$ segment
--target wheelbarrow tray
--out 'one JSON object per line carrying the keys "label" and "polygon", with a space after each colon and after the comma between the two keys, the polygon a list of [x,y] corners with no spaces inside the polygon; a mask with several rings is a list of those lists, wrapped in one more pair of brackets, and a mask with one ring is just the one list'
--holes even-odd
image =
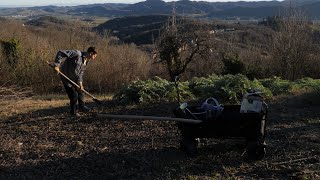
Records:
{"label": "wheelbarrow tray", "polygon": [[[195,112],[194,116],[195,115],[198,119],[203,121],[203,123],[196,124],[184,123],[179,123],[179,128],[183,136],[188,136],[198,138],[224,137],[242,137],[250,139],[259,138],[264,136],[265,126],[265,115],[260,113],[240,113],[240,105],[229,105],[224,107],[224,109],[221,114],[214,118],[206,119],[206,113],[200,114],[202,113],[195,109],[199,107],[191,107],[189,108],[191,112]],[[177,116],[183,118],[190,118],[195,119],[194,117],[184,113]]]}
{"label": "wheelbarrow tray", "polygon": [[[265,153],[265,140],[266,122],[267,112],[261,113],[252,112],[248,113],[240,113],[240,105],[226,105],[221,113],[210,118],[209,119],[207,113],[202,110],[199,106],[192,106],[188,107],[188,111],[184,111],[178,108],[174,110],[175,117],[183,118],[198,119],[204,122],[196,124],[184,123],[177,123],[182,136],[181,141],[181,148],[186,151],[194,151],[197,145],[196,138],[245,138],[247,143],[247,149],[254,152],[250,152],[253,159],[261,159],[261,155]],[[263,152],[259,152],[258,156],[256,151],[261,149],[261,147]]]}

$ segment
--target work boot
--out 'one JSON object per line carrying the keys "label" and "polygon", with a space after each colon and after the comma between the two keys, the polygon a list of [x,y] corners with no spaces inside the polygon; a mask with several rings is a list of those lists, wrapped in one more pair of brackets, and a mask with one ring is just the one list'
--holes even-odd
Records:
{"label": "work boot", "polygon": [[80,106],[79,109],[80,112],[88,112],[92,109],[88,107],[84,105],[85,106]]}
{"label": "work boot", "polygon": [[71,116],[76,117],[80,117],[82,116],[78,113],[71,113]]}
{"label": "work boot", "polygon": [[70,114],[71,116],[76,117],[81,117],[81,115],[77,112],[75,112],[71,111]]}

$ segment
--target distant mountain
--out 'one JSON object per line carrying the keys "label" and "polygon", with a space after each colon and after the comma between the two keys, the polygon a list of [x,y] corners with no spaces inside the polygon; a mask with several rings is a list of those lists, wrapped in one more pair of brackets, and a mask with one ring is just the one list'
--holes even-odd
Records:
{"label": "distant mountain", "polygon": [[293,0],[295,1],[291,0],[284,0],[282,3],[286,5],[290,4],[295,6],[299,6],[304,5],[311,4],[316,2],[320,2],[320,0]]}
{"label": "distant mountain", "polygon": [[235,2],[215,2],[197,1],[183,0],[172,2],[167,3],[161,0],[145,0],[147,1],[140,2],[135,4],[129,5],[123,8],[123,15],[130,16],[142,15],[159,14],[166,14],[168,15],[172,13],[175,8],[176,13],[182,15],[203,15],[214,12],[220,12],[226,10],[232,9],[238,7],[242,7],[247,8],[245,7],[254,8],[261,7],[280,6],[282,2],[276,1],[272,1],[250,2],[243,1]]}
{"label": "distant mountain", "polygon": [[306,4],[300,7],[302,7],[302,10],[303,8],[306,12],[308,16],[309,15],[312,19],[320,19],[320,0],[318,2],[310,3],[311,4]]}
{"label": "distant mountain", "polygon": [[287,0],[283,1],[269,1],[249,2],[245,1],[231,2],[216,2],[196,1],[184,0],[168,2],[161,0],[148,0],[132,4],[118,4],[114,3],[98,4],[75,6],[67,6],[63,7],[57,6],[48,6],[25,8],[5,8],[0,10],[0,16],[27,16],[25,17],[44,15],[69,15],[87,18],[91,16],[110,17],[138,16],[149,15],[171,15],[174,9],[178,15],[187,16],[193,16],[205,18],[233,18],[237,17],[244,18],[263,18],[266,16],[270,16],[279,15],[279,10],[290,6],[305,9],[308,14],[314,19],[320,19],[320,10],[319,6],[320,0],[299,0],[291,1]]}
{"label": "distant mountain", "polygon": [[88,16],[120,16],[126,13],[126,10],[122,10],[128,6],[127,4],[115,4],[109,3],[107,4],[99,4],[87,5],[77,6],[68,10],[67,13],[67,14],[71,15]]}
{"label": "distant mountain", "polygon": [[108,21],[94,28],[94,30],[102,34],[106,31],[111,31],[112,35],[116,36],[122,41],[126,43],[131,43],[133,42],[138,45],[145,44],[152,44],[152,38],[156,39],[159,35],[159,30],[164,24],[168,22],[169,16],[165,15],[151,15],[147,16],[132,16],[117,18]]}
{"label": "distant mountain", "polygon": [[278,15],[280,10],[291,5],[295,7],[302,7],[316,19],[320,19],[319,12],[315,5],[320,2],[320,0],[310,0],[294,1],[290,5],[290,1],[269,1],[249,2],[245,1],[233,2],[216,2],[196,1],[184,0],[168,2],[161,0],[148,0],[132,4],[124,4],[110,8],[111,4],[106,5],[102,4],[98,4],[89,6],[81,6],[68,11],[67,13],[74,15],[83,15],[106,16],[111,16],[115,17],[124,16],[159,15],[168,15],[172,13],[174,8],[176,14],[190,16],[200,16],[206,18],[216,17],[217,18],[239,17],[252,18],[263,18],[267,16],[271,16]]}
{"label": "distant mountain", "polygon": [[40,18],[28,21],[26,24],[32,25],[43,24],[45,22],[53,23],[56,24],[61,25],[65,25],[66,23],[67,22],[63,20],[55,17],[49,16],[44,16],[40,17]]}
{"label": "distant mountain", "polygon": [[[264,18],[268,16],[283,15],[285,11],[285,10],[288,6],[279,5],[277,6],[272,6],[250,7],[237,7],[220,11],[210,13],[205,17],[214,18],[226,18],[231,17],[246,18],[255,18],[259,19]],[[298,7],[303,11],[312,19],[320,19],[320,1],[317,2],[309,0],[307,0],[299,3],[304,4]],[[291,6],[295,7],[294,5]]]}
{"label": "distant mountain", "polygon": [[150,14],[167,14],[171,12],[172,12],[170,5],[165,2],[161,0],[145,0],[147,1],[140,2],[130,5],[125,8],[124,9],[128,11],[128,15],[133,15]]}
{"label": "distant mountain", "polygon": [[264,18],[268,16],[272,16],[279,15],[284,11],[284,7],[282,6],[273,6],[269,7],[258,7],[254,8],[242,7],[238,7],[231,9],[226,10],[218,12],[213,12],[207,15],[207,17],[212,18],[226,18],[235,17],[247,19],[254,18],[259,19]]}
{"label": "distant mountain", "polygon": [[25,25],[29,25],[41,27],[47,27],[51,25],[58,26],[56,25],[60,26],[63,26],[70,25],[72,24],[68,21],[63,20],[55,17],[49,16],[41,16],[41,17],[34,19],[31,20],[26,22]]}
{"label": "distant mountain", "polygon": [[171,12],[175,4],[176,10],[176,12],[179,14],[204,14],[208,12],[214,11],[219,9],[215,7],[213,3],[201,1],[197,2],[197,1],[182,0],[180,1],[167,3],[170,4]]}

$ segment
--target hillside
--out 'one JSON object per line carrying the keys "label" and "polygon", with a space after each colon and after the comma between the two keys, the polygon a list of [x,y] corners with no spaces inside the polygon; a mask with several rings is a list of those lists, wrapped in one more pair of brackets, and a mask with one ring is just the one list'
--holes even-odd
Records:
{"label": "hillside", "polygon": [[170,5],[163,1],[159,0],[147,0],[145,1],[139,2],[128,6],[125,8],[124,9],[128,11],[127,15],[137,15],[154,14],[167,14],[171,12],[172,12]]}
{"label": "hillside", "polygon": [[303,10],[305,10],[307,14],[308,15],[313,19],[320,19],[319,16],[320,18],[320,10],[319,12],[320,6],[320,2],[316,2],[312,3],[305,5],[302,6]]}
{"label": "hillside", "polygon": [[47,27],[51,25],[54,26],[64,26],[71,25],[71,22],[65,20],[50,16],[42,16],[36,19],[33,19],[29,21],[26,22],[25,25],[28,25],[42,27]]}
{"label": "hillside", "polygon": [[[27,16],[8,17],[0,17],[0,114],[0,179],[178,179],[320,179],[320,98],[319,94],[320,80],[320,25],[307,21],[299,26],[295,18],[289,29],[280,30],[276,28],[280,19],[270,17],[261,23],[255,21],[266,15],[263,10],[267,8],[271,12],[281,5],[271,5],[261,6],[252,2],[250,7],[245,3],[221,3],[213,9],[222,13],[206,12],[214,5],[207,2],[180,1],[176,3],[180,13],[187,9],[195,17],[202,16],[206,20],[181,16],[177,16],[178,38],[168,37],[170,47],[163,43],[151,44],[157,37],[161,28],[171,17],[167,14],[131,15],[141,8],[152,13],[158,7],[151,4],[157,3],[165,9],[169,3],[157,0],[149,0],[133,5],[111,5],[99,4],[87,6],[64,7],[58,8],[53,6],[16,9],[10,9],[13,14],[19,11]],[[268,112],[266,121],[259,121],[254,133],[261,133],[261,124],[266,123],[266,156],[259,162],[247,158],[246,143],[245,139],[200,138],[198,152],[191,156],[184,152],[180,145],[182,134],[178,122],[159,120],[127,120],[100,118],[98,113],[168,117],[175,117],[173,112],[180,104],[176,103],[176,98],[191,105],[199,105],[203,103],[203,98],[215,97],[225,105],[222,117],[229,117],[229,112],[239,115],[240,119],[230,118],[229,124],[242,128],[246,125],[238,124],[244,119],[238,108],[227,112],[232,99],[238,106],[243,93],[250,89],[260,89],[265,85],[271,88],[266,97]],[[94,94],[103,102],[97,105],[89,97],[85,97],[87,106],[94,109],[87,113],[80,112],[80,117],[69,116],[69,100],[57,73],[49,67],[46,61],[53,63],[58,50],[73,48],[85,51],[90,46],[96,46],[99,56],[89,64],[83,80],[85,89]],[[172,65],[175,55],[184,56],[192,60],[185,72],[179,76],[180,84],[169,82],[168,64],[157,63],[153,55],[161,51],[169,55],[160,57]],[[239,11],[243,15],[239,18],[254,18],[254,23],[235,21],[216,20],[217,15],[223,18],[237,18]],[[205,52],[189,56],[186,50],[198,49],[197,42],[204,44]],[[210,119],[206,117],[207,123],[203,122],[204,126],[214,124],[215,118]],[[119,94],[123,99],[110,100],[113,94]],[[137,104],[127,101],[118,102],[124,99],[144,102]],[[102,23],[96,26],[91,22],[98,19]],[[182,58],[178,58],[174,65],[182,64]],[[300,2],[305,6],[317,6],[306,2]],[[226,128],[219,128],[225,132],[235,132]],[[191,99],[184,99],[186,94]],[[130,94],[123,97],[121,93]],[[151,5],[143,7],[147,2]],[[249,114],[255,116],[261,114]]]}
{"label": "hillside", "polygon": [[260,7],[254,8],[242,7],[238,7],[222,11],[218,12],[213,12],[208,14],[207,16],[213,18],[231,18],[252,19],[262,19],[269,16],[273,16],[280,15],[284,12],[284,8],[281,6],[272,6],[268,7]]}
{"label": "hillside", "polygon": [[[161,30],[166,23],[170,20],[171,16],[161,15],[152,15],[148,16],[133,16],[127,17],[115,18],[104,23],[103,23],[93,29],[101,34],[106,32],[110,33],[118,38],[123,42],[128,43],[134,43],[138,45],[148,44],[152,44],[155,39],[159,36]],[[262,37],[268,34],[272,34],[272,30],[266,27],[254,25],[236,24],[232,24],[221,21],[214,21],[210,22],[204,21],[203,22],[201,27],[196,25],[191,19],[187,19],[183,17],[178,16],[177,21],[182,24],[189,29],[202,31],[207,34],[211,31],[218,31],[220,32],[214,35],[219,39],[220,43],[226,42],[230,37],[227,36],[231,35],[235,38],[238,43],[243,45],[245,42],[249,42],[253,45],[255,44],[260,47],[264,47],[268,41]],[[235,31],[225,32],[225,29],[235,29]]]}
{"label": "hillside", "polygon": [[[270,112],[267,121],[267,156],[261,161],[249,161],[246,157],[244,150],[244,139],[222,139],[206,138],[200,139],[198,155],[194,157],[188,157],[179,147],[180,133],[175,122],[165,121],[138,120],[100,119],[96,118],[96,113],[127,114],[165,116],[171,115],[171,110],[174,106],[166,104],[159,104],[147,106],[98,106],[95,110],[76,119],[67,115],[67,100],[50,99],[46,97],[16,101],[1,101],[0,122],[1,137],[0,148],[0,179],[7,179],[136,179],[207,179],[211,178],[224,179],[234,178],[249,179],[319,179],[320,148],[318,135],[320,124],[320,109],[318,96],[299,95],[290,97],[280,98],[269,103]],[[95,107],[91,102],[88,106]]]}
{"label": "hillside", "polygon": [[116,36],[122,41],[126,43],[134,43],[138,45],[145,44],[152,44],[152,40],[157,38],[160,32],[159,31],[164,24],[168,22],[169,16],[163,15],[150,15],[148,16],[136,16],[117,18],[108,21],[94,28],[94,30],[100,33],[108,32],[112,32],[112,35]]}
{"label": "hillside", "polygon": [[172,2],[167,2],[160,0],[147,0],[132,4],[120,4],[114,3],[96,4],[76,6],[67,6],[63,7],[59,6],[48,6],[24,8],[2,8],[0,12],[0,16],[5,16],[23,18],[29,17],[30,18],[41,15],[54,15],[59,16],[63,15],[74,16],[85,18],[92,16],[103,17],[121,17],[126,16],[149,15],[167,15],[171,14],[174,8],[177,14],[184,16],[200,16],[203,18],[218,18],[222,19],[229,18],[256,18],[260,19],[266,16],[272,16],[279,15],[279,9],[285,8],[291,6],[303,9],[309,14],[312,19],[320,19],[319,10],[319,0],[306,0],[290,2],[292,1],[270,1],[248,2],[244,1],[232,2],[215,2],[197,1],[183,0]]}

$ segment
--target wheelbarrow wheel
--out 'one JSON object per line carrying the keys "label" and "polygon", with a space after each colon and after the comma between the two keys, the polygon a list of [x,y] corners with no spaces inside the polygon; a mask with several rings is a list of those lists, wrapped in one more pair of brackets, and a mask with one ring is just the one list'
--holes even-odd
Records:
{"label": "wheelbarrow wheel", "polygon": [[248,142],[247,146],[248,158],[252,160],[260,160],[264,158],[266,154],[266,146],[265,142],[261,143],[257,142]]}
{"label": "wheelbarrow wheel", "polygon": [[185,152],[187,153],[187,155],[192,157],[196,156],[197,152],[197,148],[199,143],[199,139],[198,139],[191,137],[182,137],[182,138],[180,142],[180,149]]}

